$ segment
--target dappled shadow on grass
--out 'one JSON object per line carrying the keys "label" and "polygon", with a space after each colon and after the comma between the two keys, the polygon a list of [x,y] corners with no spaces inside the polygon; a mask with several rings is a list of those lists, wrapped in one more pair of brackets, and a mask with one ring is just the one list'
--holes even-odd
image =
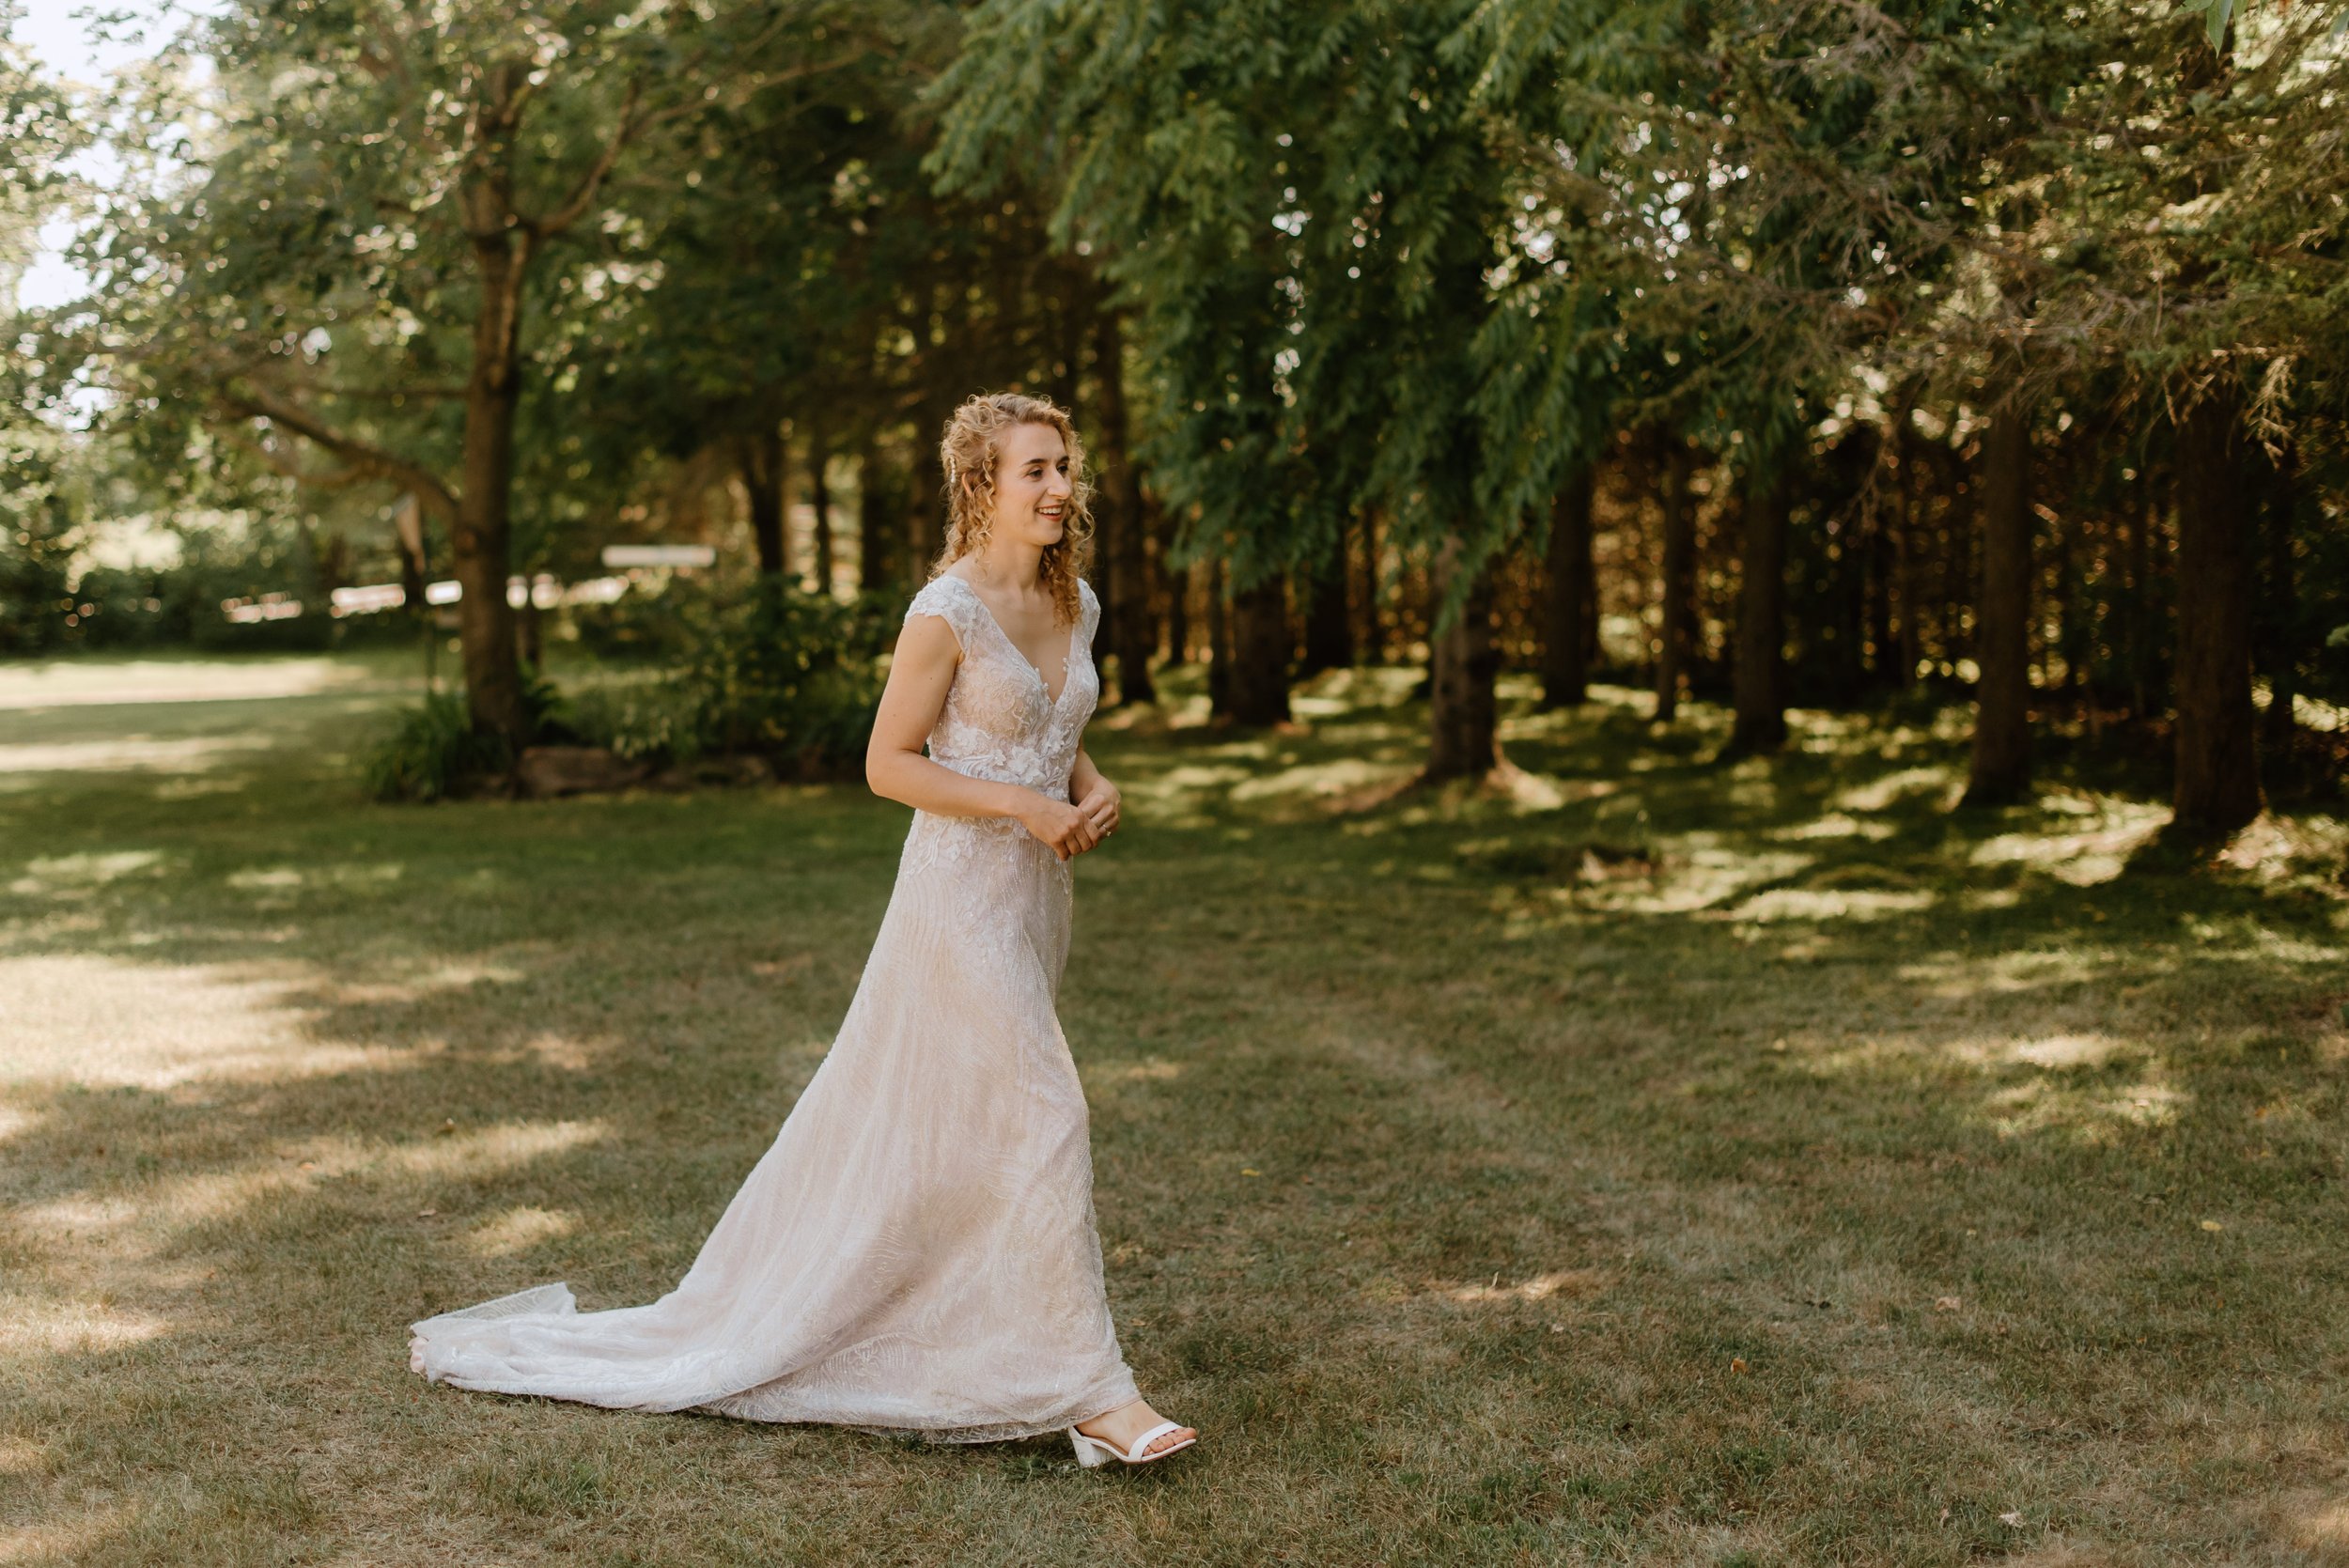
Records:
{"label": "dappled shadow on grass", "polygon": [[1513,687],[1509,753],[1551,793],[1376,792],[1417,769],[1424,719],[1399,671],[1310,686],[1289,732],[1100,726],[1088,743],[1128,791],[1130,831],[1078,865],[1080,930],[1062,1010],[1093,1102],[1099,1210],[1120,1332],[1151,1396],[1208,1434],[1195,1463],[1097,1484],[1047,1441],[959,1454],[845,1434],[640,1416],[428,1389],[404,1369],[408,1319],[544,1280],[569,1278],[591,1308],[651,1300],[673,1285],[821,1056],[879,921],[905,815],[848,787],[397,810],[364,806],[342,784],[334,709],[272,708],[270,748],[205,774],[235,787],[166,804],[138,768],[63,771],[0,805],[0,980],[38,981],[39,1038],[3,1013],[0,1264],[11,1315],[0,1525],[53,1531],[31,1560],[124,1562],[281,1556],[417,1562],[486,1560],[1098,1561],[1104,1555],[1317,1560],[1963,1560],[2076,1540],[2181,1561],[2293,1541],[2340,1465],[2341,1358],[2340,904],[2315,878],[2201,866],[2119,874],[2149,819],[2145,800],[2058,777],[2031,807],[1953,815],[1963,747],[1947,726],[1800,716],[1800,750],[1723,767],[1717,709],[1659,736],[1624,692],[1583,713],[1538,715]]}

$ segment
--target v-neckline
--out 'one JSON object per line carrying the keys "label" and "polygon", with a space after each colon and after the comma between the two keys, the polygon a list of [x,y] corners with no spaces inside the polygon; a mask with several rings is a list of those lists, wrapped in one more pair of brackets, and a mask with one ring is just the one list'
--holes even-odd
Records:
{"label": "v-neckline", "polygon": [[1064,662],[1063,685],[1059,693],[1054,693],[1042,669],[1033,662],[1003,626],[984,598],[969,580],[952,572],[940,574],[957,581],[978,606],[999,636],[1011,650],[1019,663],[1036,678],[1051,710],[1056,712],[1074,680],[1074,659],[1077,636],[1081,628],[1081,617],[1072,624]]}

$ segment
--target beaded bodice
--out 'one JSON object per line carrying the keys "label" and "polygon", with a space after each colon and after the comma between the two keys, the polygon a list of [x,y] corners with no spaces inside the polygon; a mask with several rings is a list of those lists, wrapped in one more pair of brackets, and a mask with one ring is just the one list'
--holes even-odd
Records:
{"label": "beaded bodice", "polygon": [[906,615],[935,614],[946,620],[957,637],[964,655],[927,745],[931,758],[959,773],[1055,793],[1066,790],[1083,728],[1098,701],[1099,686],[1090,649],[1100,609],[1092,586],[1080,581],[1081,615],[1069,634],[1063,682],[1056,700],[1045,675],[1026,659],[971,585],[954,574],[941,574],[916,594]]}

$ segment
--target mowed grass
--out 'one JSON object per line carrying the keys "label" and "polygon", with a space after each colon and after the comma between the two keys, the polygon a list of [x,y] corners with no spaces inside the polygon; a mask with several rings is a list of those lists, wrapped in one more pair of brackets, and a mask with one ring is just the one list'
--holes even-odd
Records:
{"label": "mowed grass", "polygon": [[1512,686],[1509,790],[1392,795],[1422,744],[1407,671],[1329,676],[1304,698],[1299,734],[1211,733],[1187,672],[1167,712],[1097,722],[1091,745],[1128,793],[1128,831],[1079,865],[1079,931],[1061,1009],[1093,1103],[1097,1204],[1120,1331],[1147,1393],[1206,1436],[1183,1461],[1134,1474],[1081,1473],[1062,1441],[956,1448],[693,1416],[646,1416],[430,1388],[405,1368],[408,1320],[533,1283],[568,1279],[589,1308],[649,1301],[672,1286],[821,1057],[883,910],[908,815],[848,785],[395,810],[359,801],[348,755],[392,701],[388,666],[287,661],[227,701],[122,673],[110,705],[31,707],[27,672],[0,670],[0,1563],[208,1564],[2283,1563],[2349,1561],[2349,1334],[2342,1092],[2349,985],[2339,823],[2307,815],[2262,826],[2223,863],[2195,868],[2152,846],[2158,804],[2057,776],[2031,809],[1960,815],[1962,714],[1880,723],[1799,715],[1797,752],[1717,768],[1718,713],[1659,737],[1621,691],[1581,715],[1537,716]]}

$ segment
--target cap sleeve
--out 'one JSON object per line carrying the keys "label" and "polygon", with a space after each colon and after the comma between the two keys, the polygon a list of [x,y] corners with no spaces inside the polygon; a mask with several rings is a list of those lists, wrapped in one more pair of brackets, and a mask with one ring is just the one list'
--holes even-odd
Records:
{"label": "cap sleeve", "polygon": [[905,621],[910,624],[916,615],[937,615],[946,621],[967,653],[974,629],[974,609],[968,585],[957,577],[942,574],[926,584],[913,598],[906,613]]}
{"label": "cap sleeve", "polygon": [[1087,647],[1091,647],[1100,618],[1100,604],[1095,589],[1089,581],[1080,577],[1079,585],[1083,641]]}

